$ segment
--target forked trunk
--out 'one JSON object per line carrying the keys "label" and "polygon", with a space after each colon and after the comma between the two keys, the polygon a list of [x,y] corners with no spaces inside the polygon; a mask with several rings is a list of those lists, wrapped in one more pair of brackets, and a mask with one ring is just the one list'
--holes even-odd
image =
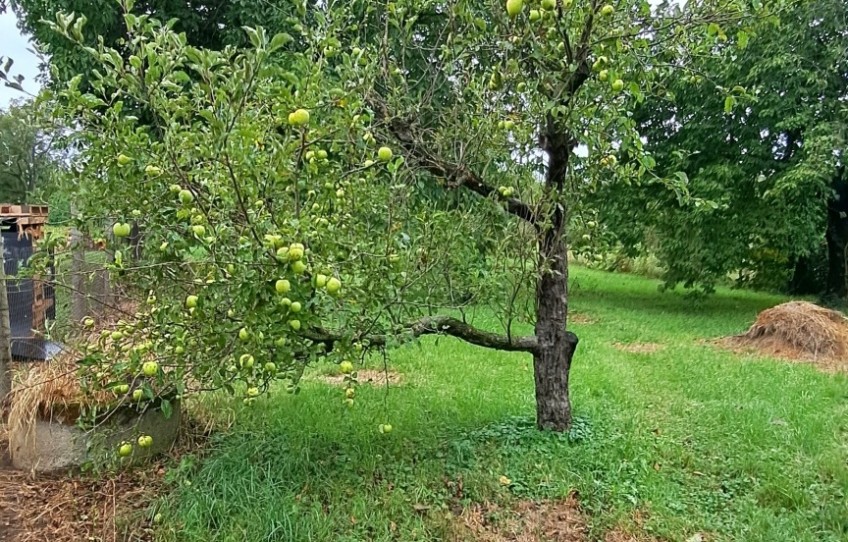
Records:
{"label": "forked trunk", "polygon": [[553,129],[554,123],[550,121],[548,134],[544,142],[549,158],[545,188],[547,199],[551,205],[548,211],[549,222],[539,229],[538,242],[539,256],[536,298],[536,325],[535,330],[537,345],[534,355],[535,390],[537,413],[537,426],[541,429],[564,431],[571,427],[572,417],[569,389],[569,375],[572,358],[578,342],[576,335],[566,331],[568,304],[568,263],[565,233],[566,227],[566,212],[562,199],[564,183],[570,154],[573,145],[569,138]]}

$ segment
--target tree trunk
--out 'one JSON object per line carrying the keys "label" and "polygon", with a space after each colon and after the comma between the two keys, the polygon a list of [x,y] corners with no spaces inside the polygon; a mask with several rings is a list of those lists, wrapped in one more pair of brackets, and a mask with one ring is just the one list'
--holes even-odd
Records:
{"label": "tree trunk", "polygon": [[538,429],[565,431],[571,427],[572,417],[569,389],[569,375],[572,358],[578,342],[576,335],[566,330],[568,307],[568,263],[565,233],[566,227],[566,212],[562,198],[569,157],[573,146],[570,139],[557,131],[552,120],[549,120],[548,134],[543,144],[548,153],[549,160],[545,186],[546,200],[551,206],[548,212],[549,223],[538,225],[539,247],[539,274],[536,293],[536,328],[537,347],[534,356],[534,371]]}
{"label": "tree trunk", "polygon": [[536,326],[537,347],[534,356],[534,366],[537,425],[540,429],[548,429],[556,431],[564,431],[571,427],[572,416],[569,392],[569,375],[572,359],[578,340],[575,334],[566,331],[567,309],[567,259],[565,243],[561,239],[550,239],[553,243],[542,247],[542,255],[551,263],[551,268],[540,276],[537,283],[536,301],[537,305]]}
{"label": "tree trunk", "polygon": [[833,186],[834,195],[828,203],[826,236],[828,263],[828,272],[825,295],[842,299],[848,294],[848,285],[846,285],[846,268],[848,262],[846,258],[848,251],[848,182],[844,177],[844,171],[840,170],[834,177]]}

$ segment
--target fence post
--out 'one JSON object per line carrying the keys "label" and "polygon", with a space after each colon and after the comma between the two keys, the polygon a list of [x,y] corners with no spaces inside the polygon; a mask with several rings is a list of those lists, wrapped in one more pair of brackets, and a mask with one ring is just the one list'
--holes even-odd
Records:
{"label": "fence post", "polygon": [[8,295],[5,268],[5,245],[2,233],[2,222],[0,222],[0,405],[6,400],[8,394],[11,390],[11,370],[12,356],[11,347],[12,337],[10,325],[10,321]]}

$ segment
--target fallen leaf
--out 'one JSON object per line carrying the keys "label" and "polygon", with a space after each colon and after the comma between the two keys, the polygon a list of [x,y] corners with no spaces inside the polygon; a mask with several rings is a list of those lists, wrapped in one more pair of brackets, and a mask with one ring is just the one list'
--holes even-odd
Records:
{"label": "fallen leaf", "polygon": [[503,475],[501,475],[499,479],[500,484],[506,486],[510,485],[512,482],[509,478]]}

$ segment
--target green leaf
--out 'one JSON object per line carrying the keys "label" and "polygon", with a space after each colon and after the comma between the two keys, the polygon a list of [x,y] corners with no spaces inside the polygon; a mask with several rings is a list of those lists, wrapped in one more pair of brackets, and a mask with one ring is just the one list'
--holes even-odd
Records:
{"label": "green leaf", "polygon": [[749,35],[744,31],[739,31],[737,34],[738,47],[743,50],[747,47],[749,40]]}
{"label": "green leaf", "polygon": [[274,35],[270,43],[268,48],[269,52],[273,52],[287,44],[293,41],[293,37],[287,33],[281,32]]}
{"label": "green leaf", "polygon": [[735,98],[732,96],[728,96],[725,98],[724,105],[724,112],[728,114],[731,113],[736,102]]}
{"label": "green leaf", "polygon": [[173,412],[173,408],[171,402],[167,399],[163,399],[161,403],[161,408],[162,412],[166,419],[170,419]]}

